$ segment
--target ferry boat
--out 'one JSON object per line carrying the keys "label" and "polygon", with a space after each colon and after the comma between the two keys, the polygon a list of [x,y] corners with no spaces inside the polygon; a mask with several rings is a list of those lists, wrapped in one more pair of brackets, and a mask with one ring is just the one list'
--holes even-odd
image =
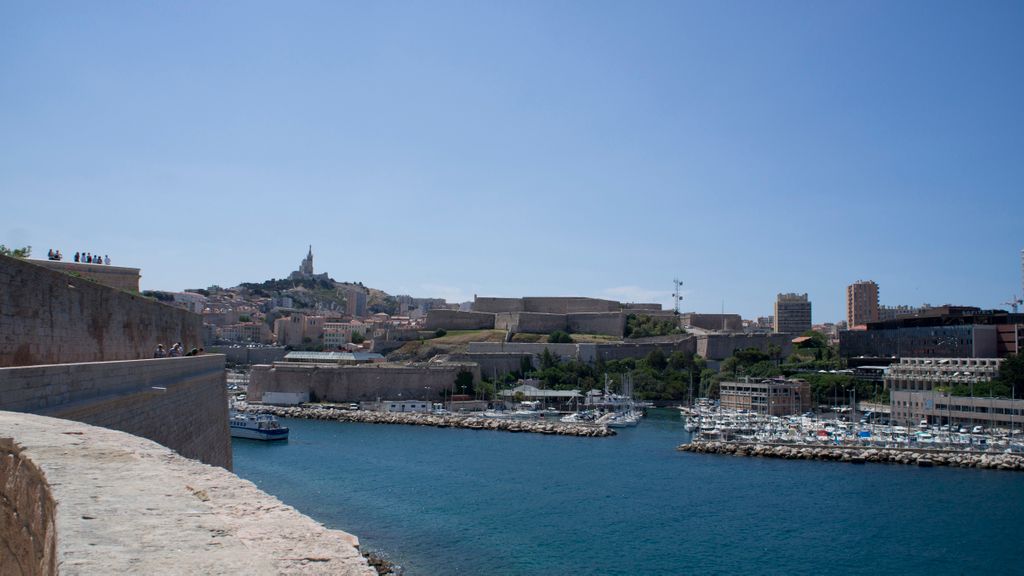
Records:
{"label": "ferry boat", "polygon": [[229,423],[232,437],[262,440],[288,440],[289,428],[280,425],[273,415],[263,414],[232,413]]}

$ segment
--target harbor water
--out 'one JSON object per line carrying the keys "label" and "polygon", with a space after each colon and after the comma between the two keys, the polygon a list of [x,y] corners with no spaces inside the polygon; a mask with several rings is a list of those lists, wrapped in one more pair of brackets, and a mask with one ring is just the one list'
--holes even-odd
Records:
{"label": "harbor water", "polygon": [[681,453],[674,448],[689,439],[675,410],[652,410],[637,428],[620,429],[618,437],[596,439],[410,426],[286,420],[292,434],[286,443],[234,440],[234,472],[325,525],[357,534],[363,546],[404,567],[406,574],[602,574],[1021,574],[1019,521],[1024,517],[1024,473],[996,471],[776,460]]}

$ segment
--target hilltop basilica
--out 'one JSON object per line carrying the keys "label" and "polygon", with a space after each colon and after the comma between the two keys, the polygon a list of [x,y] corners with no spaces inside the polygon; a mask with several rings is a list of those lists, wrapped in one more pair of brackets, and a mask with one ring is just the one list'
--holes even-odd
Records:
{"label": "hilltop basilica", "polygon": [[298,270],[293,272],[288,276],[289,280],[297,280],[308,279],[330,281],[328,273],[314,274],[312,249],[310,244],[308,253],[301,263]]}

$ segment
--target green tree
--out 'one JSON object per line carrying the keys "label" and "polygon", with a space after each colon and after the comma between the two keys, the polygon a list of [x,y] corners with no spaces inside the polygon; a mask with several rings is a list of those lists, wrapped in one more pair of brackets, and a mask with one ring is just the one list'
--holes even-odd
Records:
{"label": "green tree", "polygon": [[440,338],[446,336],[447,334],[446,330],[439,328],[434,333],[435,337]]}
{"label": "green tree", "polygon": [[646,360],[647,364],[652,368],[658,371],[663,371],[668,366],[668,362],[664,353],[659,348],[655,348],[647,355]]}
{"label": "green tree", "polygon": [[558,365],[559,361],[558,356],[554,354],[547,348],[545,348],[542,353],[540,359],[541,370],[547,370]]}
{"label": "green tree", "polygon": [[474,394],[474,380],[472,372],[465,370],[460,370],[456,376],[454,384],[455,384],[455,390],[462,394]]}
{"label": "green tree", "polygon": [[364,335],[359,332],[353,332],[351,338],[351,342],[354,344],[362,344],[366,340]]}
{"label": "green tree", "polygon": [[1008,357],[1000,364],[1000,371],[997,381],[1007,388],[1013,398],[1021,398],[1024,393],[1024,355],[1018,353]]}
{"label": "green tree", "polygon": [[568,333],[558,330],[560,331],[555,331],[550,334],[547,339],[548,343],[572,343],[573,341],[571,337]]}
{"label": "green tree", "polygon": [[31,253],[31,246],[27,246],[20,248],[11,249],[0,243],[0,255],[8,256],[22,259],[30,257]]}

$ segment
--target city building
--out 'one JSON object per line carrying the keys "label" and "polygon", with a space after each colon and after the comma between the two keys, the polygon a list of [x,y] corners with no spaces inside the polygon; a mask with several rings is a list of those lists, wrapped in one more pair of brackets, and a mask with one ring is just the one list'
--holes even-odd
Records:
{"label": "city building", "polygon": [[879,296],[878,285],[872,281],[857,281],[847,287],[846,295],[847,317],[848,326],[856,326],[879,321]]}
{"label": "city building", "polygon": [[1024,402],[1013,399],[951,395],[957,386],[971,387],[976,384],[990,381],[998,376],[1002,358],[904,358],[898,363],[890,366],[884,378],[885,384],[890,390],[893,424],[915,426],[924,421],[932,425],[953,425],[971,428],[976,426],[1009,428],[1011,424],[1018,427],[1021,423],[1020,415],[1024,412]]}
{"label": "city building", "polygon": [[811,410],[812,400],[809,384],[803,380],[770,379],[757,382],[720,382],[720,408],[728,410],[745,410],[750,412],[778,416],[801,414]]}
{"label": "city building", "polygon": [[351,343],[354,334],[365,336],[367,327],[364,323],[357,320],[353,320],[348,322],[327,322],[323,324],[323,342],[325,349],[331,350],[343,347],[346,344]]}
{"label": "city building", "polygon": [[779,333],[802,333],[811,329],[812,307],[807,294],[786,293],[788,294],[778,294],[774,309],[774,332]]}
{"label": "city building", "polygon": [[996,358],[901,358],[899,362],[889,366],[884,377],[885,386],[892,391],[929,391],[938,388],[948,389],[960,385],[969,385],[981,382],[988,382],[998,376],[1002,359]]}
{"label": "city building", "polygon": [[357,318],[365,317],[367,314],[367,293],[364,288],[357,286],[352,286],[345,289],[346,312],[347,315]]}
{"label": "city building", "polygon": [[848,330],[839,332],[840,355],[844,357],[893,358],[914,357],[937,358],[1001,358],[1017,352],[1024,335],[1024,314],[1015,314],[1000,310],[982,310],[975,307],[944,306],[930,308],[923,313],[887,321],[867,324],[864,330]]}
{"label": "city building", "polygon": [[293,315],[275,320],[274,325],[274,334],[279,345],[284,346],[294,346],[314,344],[319,344],[323,337],[323,326],[327,318],[320,316],[308,316],[304,314],[291,314]]}

